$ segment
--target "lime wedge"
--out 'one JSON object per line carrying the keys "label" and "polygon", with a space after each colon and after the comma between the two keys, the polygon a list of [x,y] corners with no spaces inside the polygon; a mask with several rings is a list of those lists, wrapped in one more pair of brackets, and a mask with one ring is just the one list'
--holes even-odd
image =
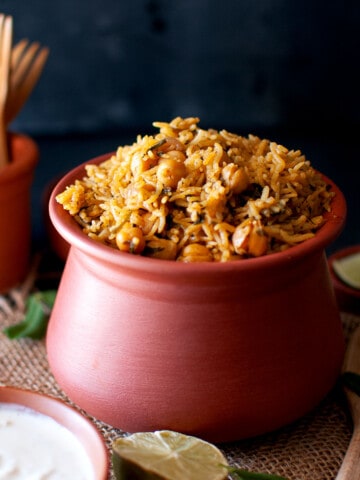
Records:
{"label": "lime wedge", "polygon": [[113,452],[112,459],[114,474],[118,480],[183,480],[187,479],[206,480],[223,480],[227,478],[228,470],[224,467],[228,462],[220,450],[214,445],[195,437],[168,430],[136,433],[125,437],[117,438],[112,444]]}
{"label": "lime wedge", "polygon": [[360,289],[360,252],[358,253],[351,254],[342,258],[336,259],[333,262],[333,269],[337,276],[346,284],[351,287],[355,289]]}

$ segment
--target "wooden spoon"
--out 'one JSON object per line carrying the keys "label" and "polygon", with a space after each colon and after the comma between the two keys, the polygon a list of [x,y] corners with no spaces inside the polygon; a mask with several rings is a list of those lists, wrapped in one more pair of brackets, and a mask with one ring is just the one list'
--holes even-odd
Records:
{"label": "wooden spoon", "polygon": [[12,43],[13,23],[12,17],[0,14],[0,168],[8,164],[9,160],[9,156],[7,142],[7,123],[5,117],[5,113],[8,93],[9,85],[9,80],[10,60]]}
{"label": "wooden spoon", "polygon": [[11,66],[9,90],[5,115],[5,120],[8,125],[14,119],[30,95],[40,76],[45,65],[49,52],[48,47],[41,47],[40,43],[36,42],[29,44],[28,40],[23,39],[14,46],[11,56]]}
{"label": "wooden spoon", "polygon": [[[353,422],[353,432],[352,437],[341,467],[335,480],[353,480],[360,479],[360,396],[345,386],[345,392]],[[352,335],[347,350],[344,363],[343,372],[351,372],[360,375],[360,327],[358,327]]]}

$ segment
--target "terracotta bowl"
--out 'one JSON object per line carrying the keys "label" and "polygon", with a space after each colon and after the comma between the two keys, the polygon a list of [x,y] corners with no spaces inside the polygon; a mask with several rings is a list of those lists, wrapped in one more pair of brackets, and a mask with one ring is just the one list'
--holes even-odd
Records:
{"label": "terracotta bowl", "polygon": [[92,465],[94,476],[97,480],[105,480],[108,478],[109,468],[108,453],[104,441],[94,425],[85,417],[78,412],[72,407],[57,399],[40,393],[20,388],[5,386],[0,386],[0,403],[8,403],[15,404],[27,407],[35,411],[52,418],[61,425],[68,429],[80,442],[84,448]]}
{"label": "terracotta bowl", "polygon": [[31,187],[35,170],[39,157],[38,147],[33,139],[25,135],[12,133],[8,137],[10,160],[9,164],[0,169],[0,292],[4,292],[15,286],[23,280],[28,270],[29,264],[31,244],[31,208],[30,197]]}
{"label": "terracotta bowl", "polygon": [[[173,429],[217,442],[229,441],[261,434],[292,422],[313,408],[332,388],[341,369],[344,347],[341,323],[327,264],[324,248],[336,238],[344,225],[346,210],[344,197],[335,185],[328,180],[336,194],[325,224],[313,239],[280,253],[242,261],[223,263],[185,263],[147,258],[120,252],[90,239],[55,200],[55,196],[84,173],[84,164],[69,172],[55,187],[50,200],[50,217],[59,234],[71,245],[48,330],[47,349],[50,366],[58,382],[71,399],[88,412],[105,422],[129,432],[159,429]],[[110,156],[105,155],[90,161],[98,163]]]}
{"label": "terracotta bowl", "polygon": [[352,254],[359,253],[360,251],[360,245],[351,245],[336,252],[329,257],[328,262],[329,260],[330,272],[339,308],[342,311],[348,312],[356,314],[360,314],[360,290],[352,288],[344,283],[336,274],[333,268],[333,264],[334,260],[340,259]]}

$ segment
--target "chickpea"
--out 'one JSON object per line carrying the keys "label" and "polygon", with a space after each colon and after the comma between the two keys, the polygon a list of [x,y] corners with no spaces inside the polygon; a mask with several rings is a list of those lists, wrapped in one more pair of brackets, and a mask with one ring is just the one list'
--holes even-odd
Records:
{"label": "chickpea", "polygon": [[243,254],[247,253],[247,251],[251,229],[251,224],[246,224],[248,225],[241,225],[237,226],[232,236],[232,242],[235,252],[240,255]]}
{"label": "chickpea", "polygon": [[159,165],[157,171],[157,177],[159,181],[165,187],[171,188],[175,188],[182,177],[183,178],[186,174],[186,168],[183,162],[177,160],[172,158],[168,158],[164,157],[159,161]]}
{"label": "chickpea", "polygon": [[245,190],[249,185],[249,178],[247,173],[243,167],[239,167],[233,163],[229,163],[222,170],[222,174],[223,180],[225,184],[233,193],[238,194]]}
{"label": "chickpea", "polygon": [[178,259],[184,262],[197,262],[214,261],[210,251],[206,246],[196,243],[191,244],[187,245],[183,248],[181,255]]}
{"label": "chickpea", "polygon": [[257,257],[265,254],[267,250],[269,242],[268,237],[263,229],[259,223],[260,222],[254,222],[244,225],[239,225],[235,230],[232,236],[232,242],[234,249],[237,254],[248,254]]}
{"label": "chickpea", "polygon": [[264,255],[267,251],[269,240],[266,234],[263,229],[259,226],[255,225],[252,230],[249,237],[248,250],[249,254],[256,257]]}
{"label": "chickpea", "polygon": [[142,216],[141,214],[141,219],[140,224],[142,232],[146,235],[152,230],[154,224],[154,220],[152,217],[152,213],[150,212],[145,212]]}
{"label": "chickpea", "polygon": [[130,223],[126,223],[116,235],[116,244],[119,250],[127,252],[136,254],[140,254],[144,250],[145,246],[145,239],[141,228],[137,227],[133,227]]}
{"label": "chickpea", "polygon": [[154,258],[170,260],[175,260],[177,255],[177,247],[176,243],[171,240],[158,238],[154,238],[146,243],[150,251],[149,256]]}
{"label": "chickpea", "polygon": [[131,167],[130,167],[132,172],[135,176],[140,174],[148,170],[154,166],[155,166],[157,162],[156,158],[152,158],[152,157],[148,155],[144,156],[144,155],[139,153],[134,155],[131,161]]}

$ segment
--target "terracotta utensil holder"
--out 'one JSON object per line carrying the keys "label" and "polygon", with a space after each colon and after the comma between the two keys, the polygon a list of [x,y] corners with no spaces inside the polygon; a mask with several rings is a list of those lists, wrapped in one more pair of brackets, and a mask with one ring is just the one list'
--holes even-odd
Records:
{"label": "terracotta utensil holder", "polygon": [[39,152],[36,142],[28,136],[20,134],[10,134],[8,138],[10,158],[9,164],[0,169],[0,292],[4,292],[15,286],[23,280],[28,270],[29,264],[31,244],[31,212],[30,191],[36,166],[38,162]]}

